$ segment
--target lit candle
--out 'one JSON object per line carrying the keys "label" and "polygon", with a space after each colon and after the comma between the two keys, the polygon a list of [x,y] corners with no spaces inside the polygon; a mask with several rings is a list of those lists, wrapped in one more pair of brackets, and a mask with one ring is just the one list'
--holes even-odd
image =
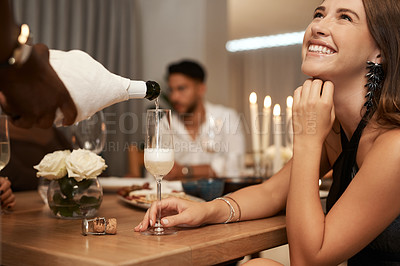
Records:
{"label": "lit candle", "polygon": [[279,104],[274,105],[273,113],[273,117],[274,135],[274,139],[275,153],[273,163],[273,173],[277,172],[282,168],[283,164],[281,153],[282,139],[282,135],[281,137],[282,130],[281,125],[282,125],[280,113],[281,113],[281,109]]}
{"label": "lit candle", "polygon": [[258,115],[258,111],[257,96],[255,92],[252,92],[249,97],[250,105],[250,112],[252,140],[252,146],[253,152],[258,152],[260,149],[260,141],[258,132],[259,130],[257,115]]}
{"label": "lit candle", "polygon": [[287,105],[286,110],[286,123],[287,135],[287,139],[289,143],[285,146],[289,147],[292,147],[293,141],[293,132],[292,117],[292,116],[293,96],[288,96],[286,102]]}
{"label": "lit candle", "polygon": [[262,145],[263,151],[264,153],[269,146],[270,133],[271,107],[272,101],[270,96],[266,96],[264,100],[263,116],[262,133]]}

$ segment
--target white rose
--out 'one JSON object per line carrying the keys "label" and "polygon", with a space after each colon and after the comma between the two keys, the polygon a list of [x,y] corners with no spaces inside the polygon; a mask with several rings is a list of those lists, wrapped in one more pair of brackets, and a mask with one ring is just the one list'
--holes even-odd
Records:
{"label": "white rose", "polygon": [[37,175],[37,177],[43,177],[47,179],[52,180],[59,179],[65,176],[67,173],[65,161],[66,158],[70,153],[69,149],[64,151],[56,151],[52,153],[50,153],[44,156],[44,157],[38,165],[34,166],[34,169],[38,170]]}
{"label": "white rose", "polygon": [[104,169],[108,166],[105,163],[104,159],[92,152],[87,150],[79,149],[74,151],[66,158],[65,162],[69,177],[74,178],[78,183],[84,179],[93,179],[100,175]]}

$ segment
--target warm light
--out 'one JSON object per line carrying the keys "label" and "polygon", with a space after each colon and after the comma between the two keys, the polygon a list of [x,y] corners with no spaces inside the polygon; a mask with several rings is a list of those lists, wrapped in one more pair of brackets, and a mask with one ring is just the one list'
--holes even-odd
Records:
{"label": "warm light", "polygon": [[29,37],[30,32],[29,30],[29,26],[26,24],[22,24],[21,26],[21,30],[20,34],[18,38],[19,43],[25,44],[27,41]]}
{"label": "warm light", "polygon": [[270,96],[266,96],[264,100],[264,107],[266,108],[270,108],[272,104],[272,101]]}
{"label": "warm light", "polygon": [[292,96],[288,96],[287,99],[286,103],[288,108],[292,108],[293,104],[293,97]]}
{"label": "warm light", "polygon": [[255,37],[233,40],[231,40],[226,43],[226,47],[227,51],[231,52],[235,52],[268,48],[293,45],[302,44],[305,31],[296,32],[273,35]]}
{"label": "warm light", "polygon": [[254,92],[252,92],[249,97],[249,100],[251,104],[256,104],[257,102],[257,94]]}
{"label": "warm light", "polygon": [[279,104],[275,104],[273,111],[273,115],[275,116],[279,116],[281,112],[281,109]]}

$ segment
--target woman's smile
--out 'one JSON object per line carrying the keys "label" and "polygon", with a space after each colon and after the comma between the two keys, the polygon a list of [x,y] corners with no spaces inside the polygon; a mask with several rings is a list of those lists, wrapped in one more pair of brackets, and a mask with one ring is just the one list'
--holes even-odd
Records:
{"label": "woman's smile", "polygon": [[324,55],[331,55],[337,53],[337,50],[331,45],[325,41],[317,39],[313,39],[309,41],[309,44],[307,52],[307,56],[310,55],[319,55],[317,56]]}

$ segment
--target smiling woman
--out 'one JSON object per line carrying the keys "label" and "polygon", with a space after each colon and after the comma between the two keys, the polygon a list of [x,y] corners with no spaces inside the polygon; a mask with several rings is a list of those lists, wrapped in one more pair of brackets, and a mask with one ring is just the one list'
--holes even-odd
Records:
{"label": "smiling woman", "polygon": [[[264,183],[237,191],[225,198],[232,206],[221,201],[193,204],[177,199],[168,199],[162,202],[165,217],[161,221],[167,227],[179,224],[196,225],[207,223],[222,223],[241,210],[241,221],[274,215],[285,207],[291,265],[336,265],[348,259],[348,265],[400,265],[400,202],[398,165],[400,161],[400,125],[395,118],[389,121],[388,117],[398,117],[400,84],[398,80],[400,59],[399,33],[400,25],[400,2],[396,0],[325,0],[315,10],[313,18],[305,33],[302,51],[302,72],[311,77],[294,92],[293,117],[294,138],[293,145],[293,158],[277,173]],[[333,184],[329,194],[327,207],[328,213],[324,214],[320,201],[318,179],[333,169]],[[155,219],[156,207],[154,204],[135,231],[146,230],[150,221]],[[248,263],[267,265],[272,262],[259,259]]]}

